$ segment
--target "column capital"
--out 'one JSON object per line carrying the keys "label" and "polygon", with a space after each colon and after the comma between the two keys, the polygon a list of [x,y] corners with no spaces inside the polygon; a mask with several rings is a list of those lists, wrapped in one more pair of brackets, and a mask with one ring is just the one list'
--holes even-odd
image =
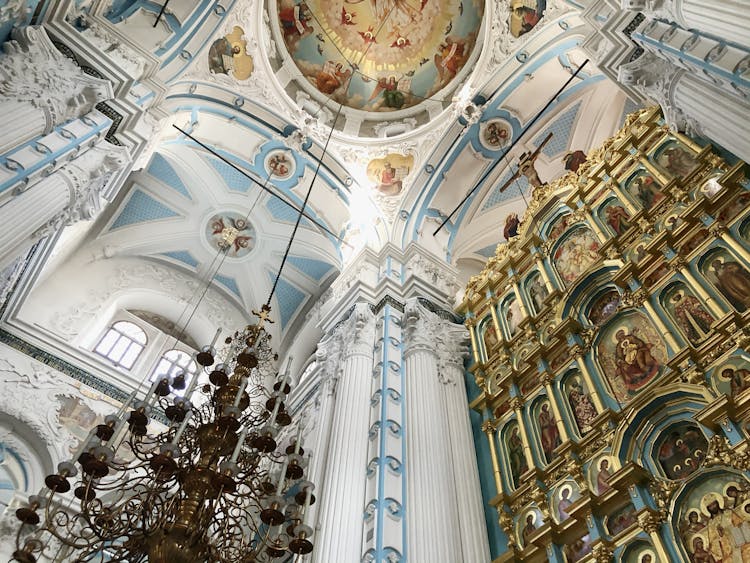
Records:
{"label": "column capital", "polygon": [[97,78],[86,74],[71,60],[58,51],[42,27],[28,26],[13,30],[12,40],[4,44],[4,56],[0,58],[0,71],[6,78],[0,86],[0,103],[6,101],[25,102],[44,111],[47,119],[47,128],[84,115],[93,109],[96,104],[113,97],[113,88],[108,80]]}
{"label": "column capital", "polygon": [[416,298],[407,300],[404,310],[403,336],[404,344],[404,353],[407,355],[419,350],[426,351],[435,356],[437,360],[440,381],[444,383],[455,383],[455,370],[462,370],[464,361],[469,355],[469,334],[466,327],[442,318],[422,305]]}
{"label": "column capital", "polygon": [[344,360],[355,355],[372,355],[375,335],[375,318],[368,303],[360,302],[355,304],[353,309],[348,318],[335,329],[338,334],[341,341],[341,348]]}

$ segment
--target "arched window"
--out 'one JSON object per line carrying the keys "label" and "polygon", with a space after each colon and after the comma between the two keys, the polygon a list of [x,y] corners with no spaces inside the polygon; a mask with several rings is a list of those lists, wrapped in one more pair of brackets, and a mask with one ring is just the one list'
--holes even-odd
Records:
{"label": "arched window", "polygon": [[188,353],[178,349],[172,349],[165,352],[160,359],[151,376],[152,381],[157,377],[164,374],[174,377],[179,370],[184,370],[186,374],[186,380],[190,379],[188,375],[193,376],[197,371],[197,366]]}
{"label": "arched window", "polygon": [[108,330],[95,348],[95,352],[100,355],[107,358],[116,365],[127,369],[131,369],[147,343],[147,338],[145,332],[137,325],[133,323],[125,321],[120,321],[114,323]]}

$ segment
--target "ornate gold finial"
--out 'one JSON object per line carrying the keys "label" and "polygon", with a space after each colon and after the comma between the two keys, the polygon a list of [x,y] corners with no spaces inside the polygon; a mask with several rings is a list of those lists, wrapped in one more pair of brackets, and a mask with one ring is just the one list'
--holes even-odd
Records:
{"label": "ornate gold finial", "polygon": [[264,304],[261,308],[260,312],[252,309],[252,313],[257,316],[259,320],[258,325],[259,328],[262,327],[265,322],[274,323],[274,322],[270,317],[271,308],[269,304]]}

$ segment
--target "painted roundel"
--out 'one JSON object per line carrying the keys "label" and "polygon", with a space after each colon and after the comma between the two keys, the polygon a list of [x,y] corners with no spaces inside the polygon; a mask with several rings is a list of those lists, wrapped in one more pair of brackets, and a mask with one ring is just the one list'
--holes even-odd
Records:
{"label": "painted roundel", "polygon": [[284,150],[276,150],[270,152],[267,156],[264,162],[266,171],[272,179],[285,180],[291,177],[295,170],[295,162],[288,151]]}
{"label": "painted roundel", "polygon": [[208,221],[205,228],[205,235],[211,246],[224,251],[228,257],[240,258],[249,254],[253,249],[256,242],[256,233],[254,228],[246,219],[244,215],[234,212],[224,212],[213,215]]}
{"label": "painted roundel", "polygon": [[512,127],[508,122],[502,119],[493,119],[480,124],[480,140],[483,146],[491,150],[498,150],[506,147],[512,139]]}
{"label": "painted roundel", "polygon": [[409,108],[433,96],[452,82],[468,61],[476,43],[484,11],[485,0],[277,0],[279,28],[288,51],[310,87],[352,108],[366,111],[385,112]]}

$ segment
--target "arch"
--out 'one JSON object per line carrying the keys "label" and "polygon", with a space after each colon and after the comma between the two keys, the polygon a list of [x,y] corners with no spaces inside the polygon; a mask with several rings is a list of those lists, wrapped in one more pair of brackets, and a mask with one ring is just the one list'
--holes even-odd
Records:
{"label": "arch", "polygon": [[504,476],[507,486],[512,490],[516,489],[520,484],[521,476],[529,469],[524,450],[524,446],[520,431],[520,427],[516,419],[512,417],[503,427],[500,433],[503,454],[503,462],[507,469]]}
{"label": "arch", "polygon": [[549,294],[542,278],[541,274],[537,269],[533,269],[527,276],[523,284],[523,288],[529,307],[533,315],[538,315],[544,307],[544,301]]}
{"label": "arch", "polygon": [[592,424],[594,420],[599,414],[590,396],[590,391],[585,381],[578,370],[570,370],[560,379],[560,389],[564,399],[565,405],[565,409],[573,423],[571,426],[577,430],[578,435],[582,437],[593,429]]}
{"label": "arch", "polygon": [[44,477],[52,472],[59,456],[49,448],[44,437],[27,423],[12,415],[5,412],[0,412],[0,449],[5,458],[2,464],[3,471],[0,475],[0,480],[12,485],[12,490],[5,488],[8,493],[0,496],[0,505],[15,495],[23,496],[34,493],[44,486]]}
{"label": "arch", "polygon": [[500,320],[506,340],[511,341],[518,332],[519,324],[523,319],[520,306],[515,294],[512,292],[501,300],[499,308]]}
{"label": "arch", "polygon": [[614,197],[610,197],[603,202],[599,207],[596,213],[597,218],[602,226],[610,230],[616,236],[624,234],[632,225],[630,221],[631,216],[618,198]]}
{"label": "arch", "polygon": [[94,352],[107,359],[117,366],[128,370],[132,368],[147,344],[148,339],[144,330],[134,322],[121,320],[113,323],[107,330],[94,348]]}
{"label": "arch", "polygon": [[[639,462],[647,458],[654,441],[663,428],[678,420],[690,420],[693,415],[701,410],[713,400],[712,394],[705,386],[680,383],[674,383],[658,389],[650,400],[639,409],[628,412],[620,421],[612,436],[612,453],[622,460],[631,460]],[[654,475],[664,473],[651,464]],[[712,433],[707,429],[703,429],[710,439]]]}

